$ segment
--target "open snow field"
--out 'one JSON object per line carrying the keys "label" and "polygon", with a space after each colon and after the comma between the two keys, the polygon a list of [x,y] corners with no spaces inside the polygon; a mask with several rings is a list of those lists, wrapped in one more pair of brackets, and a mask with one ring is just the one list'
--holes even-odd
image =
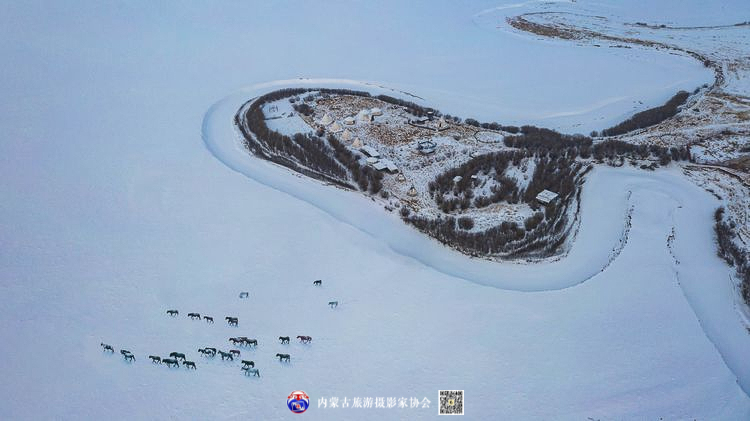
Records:
{"label": "open snow field", "polygon": [[[305,390],[311,399],[308,419],[432,419],[438,414],[438,389],[465,389],[466,419],[746,419],[750,417],[750,337],[743,327],[726,265],[716,256],[711,215],[719,201],[673,168],[653,172],[608,168],[595,168],[584,188],[581,229],[566,259],[537,265],[497,264],[466,258],[429,240],[356,193],[339,191],[249,156],[238,146],[230,120],[240,103],[272,85],[259,82],[319,76],[371,81],[416,95],[447,113],[510,124],[536,124],[581,133],[609,126],[626,114],[660,104],[680,88],[711,83],[711,73],[695,61],[654,51],[581,48],[485,28],[476,16],[504,2],[389,3],[235,3],[182,6],[146,2],[117,5],[9,3],[0,14],[0,51],[6,64],[0,67],[0,251],[0,419],[292,419],[285,400],[292,390]],[[257,350],[243,350],[242,359],[254,360],[262,378],[243,377],[237,363],[203,360],[198,347],[233,348],[226,338],[242,335],[259,339]],[[318,408],[319,397],[428,397],[431,408]],[[184,351],[198,366],[196,372],[151,365],[145,357]],[[102,354],[100,341],[133,351],[138,361],[127,365],[118,354]],[[312,335],[312,344],[279,345],[277,336]],[[214,326],[185,317],[191,310],[215,317]],[[678,23],[686,11],[665,6],[652,13],[670,13]],[[239,316],[239,328],[229,328],[222,320],[227,315]],[[290,365],[273,360],[276,352],[290,353]],[[164,314],[169,307],[181,310],[177,319]],[[639,1],[634,8],[649,17],[649,9]],[[239,291],[251,291],[250,299],[239,300]],[[332,299],[341,303],[334,311],[325,304]],[[312,288],[313,279],[323,279],[323,288]],[[300,79],[297,84],[334,82]]]}

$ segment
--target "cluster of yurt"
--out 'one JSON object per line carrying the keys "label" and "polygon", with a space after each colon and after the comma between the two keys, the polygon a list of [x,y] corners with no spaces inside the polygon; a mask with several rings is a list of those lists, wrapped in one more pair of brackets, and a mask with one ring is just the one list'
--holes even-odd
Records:
{"label": "cluster of yurt", "polygon": [[[343,126],[353,126],[357,121],[364,122],[372,122],[375,116],[382,116],[384,112],[379,108],[374,108],[370,109],[364,109],[358,112],[356,117],[352,116],[346,117],[342,120]],[[327,127],[331,132],[336,133],[342,132],[344,129],[340,123],[335,121],[329,113],[326,113],[319,122],[322,126]],[[351,139],[351,133],[349,133],[348,137],[347,141]]]}

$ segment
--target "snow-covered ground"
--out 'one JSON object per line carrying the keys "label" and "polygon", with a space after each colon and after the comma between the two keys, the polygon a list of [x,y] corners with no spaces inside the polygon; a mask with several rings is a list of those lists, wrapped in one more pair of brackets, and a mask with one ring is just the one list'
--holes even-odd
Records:
{"label": "snow-covered ground", "polygon": [[[730,271],[716,256],[712,230],[713,196],[685,179],[677,168],[650,173],[601,167],[590,174],[584,193],[581,230],[567,259],[541,265],[501,265],[467,259],[422,236],[361,196],[321,185],[249,156],[236,144],[230,116],[249,92],[238,89],[263,81],[322,75],[374,81],[418,95],[447,113],[508,124],[530,123],[584,132],[610,125],[638,99],[644,108],[662,103],[679,83],[698,85],[711,80],[700,65],[672,55],[566,47],[481,28],[473,17],[499,2],[390,3],[278,2],[176,5],[147,2],[106,6],[96,2],[78,4],[18,2],[4,5],[0,20],[0,94],[0,198],[0,405],[0,419],[293,419],[285,403],[290,391],[302,389],[312,397],[309,419],[434,419],[439,389],[465,389],[467,419],[747,419],[750,415],[750,365],[745,357],[750,342],[734,306]],[[242,353],[261,369],[261,379],[242,376],[238,364],[201,360],[197,347],[229,348],[228,336],[258,337],[258,349]],[[318,409],[319,397],[428,397],[430,409]],[[183,351],[199,365],[195,372],[150,365],[146,355]],[[134,365],[100,351],[100,341],[135,352]],[[277,336],[311,335],[311,346],[277,344]],[[191,310],[215,316],[214,326],[184,317]],[[221,321],[226,314],[240,316],[240,327],[231,329]],[[289,366],[273,360],[278,351],[292,354]],[[597,107],[622,96],[621,108]],[[166,317],[168,307],[181,310],[180,318]],[[632,227],[626,231],[625,216],[632,206]],[[248,301],[236,297],[243,289],[252,292]],[[334,311],[325,304],[332,299],[342,304]],[[559,115],[576,110],[596,110],[579,115]],[[629,241],[615,254],[625,231]],[[671,253],[666,239],[676,229]]]}

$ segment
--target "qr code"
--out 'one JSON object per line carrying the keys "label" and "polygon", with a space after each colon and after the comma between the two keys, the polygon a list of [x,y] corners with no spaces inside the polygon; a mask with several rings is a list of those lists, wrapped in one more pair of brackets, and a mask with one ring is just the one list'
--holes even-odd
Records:
{"label": "qr code", "polygon": [[439,415],[464,415],[463,402],[464,390],[439,390],[439,400],[440,406],[439,411]]}

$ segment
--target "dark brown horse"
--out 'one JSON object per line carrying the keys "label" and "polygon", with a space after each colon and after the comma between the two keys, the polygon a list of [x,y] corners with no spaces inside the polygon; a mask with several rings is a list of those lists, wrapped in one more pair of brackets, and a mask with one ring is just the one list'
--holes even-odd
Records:
{"label": "dark brown horse", "polygon": [[281,342],[281,344],[288,344],[290,340],[290,337],[288,336],[280,336],[279,339]]}
{"label": "dark brown horse", "polygon": [[190,361],[183,361],[184,367],[189,368],[196,369],[196,366],[194,362]]}
{"label": "dark brown horse", "polygon": [[164,363],[169,367],[170,367],[174,366],[179,367],[179,363],[177,359],[169,358],[165,358],[161,360]]}
{"label": "dark brown horse", "polygon": [[173,352],[168,355],[173,358],[179,358],[183,360],[183,362],[186,358],[185,354],[183,353]]}
{"label": "dark brown horse", "polygon": [[244,345],[251,346],[257,346],[258,342],[257,339],[254,339],[242,338],[242,341]]}
{"label": "dark brown horse", "polygon": [[279,358],[279,361],[285,361],[290,362],[290,355],[288,354],[283,354],[277,353],[276,356],[277,357]]}

